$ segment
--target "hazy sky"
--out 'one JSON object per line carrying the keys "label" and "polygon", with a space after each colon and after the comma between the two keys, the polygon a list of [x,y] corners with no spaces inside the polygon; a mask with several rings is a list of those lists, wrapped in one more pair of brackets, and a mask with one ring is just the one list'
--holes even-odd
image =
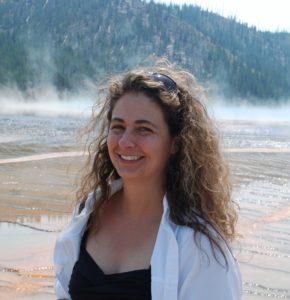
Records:
{"label": "hazy sky", "polygon": [[255,25],[258,29],[274,31],[278,30],[280,31],[285,30],[290,32],[290,0],[154,0],[155,2],[174,3],[180,4],[184,3],[191,4],[196,4],[202,7],[218,13],[225,16],[235,16],[240,21],[249,25]]}

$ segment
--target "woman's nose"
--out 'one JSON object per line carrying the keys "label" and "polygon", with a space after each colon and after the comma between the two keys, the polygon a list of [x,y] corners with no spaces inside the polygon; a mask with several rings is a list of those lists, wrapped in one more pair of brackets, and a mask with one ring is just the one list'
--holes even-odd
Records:
{"label": "woman's nose", "polygon": [[130,147],[134,147],[135,146],[135,142],[133,133],[128,130],[124,130],[123,134],[122,135],[119,140],[119,145],[122,147],[126,147],[126,148]]}

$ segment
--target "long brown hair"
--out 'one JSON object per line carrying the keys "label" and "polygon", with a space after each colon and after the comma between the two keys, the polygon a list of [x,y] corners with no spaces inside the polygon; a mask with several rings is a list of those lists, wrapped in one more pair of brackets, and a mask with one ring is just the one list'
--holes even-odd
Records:
{"label": "long brown hair", "polygon": [[[98,189],[101,195],[95,201],[91,219],[96,220],[102,206],[109,198],[111,182],[119,177],[110,160],[106,140],[113,109],[120,96],[130,92],[143,93],[157,103],[162,110],[172,136],[175,136],[178,142],[178,151],[171,158],[168,164],[168,170],[166,182],[167,195],[171,220],[176,224],[188,226],[194,229],[196,239],[200,233],[207,236],[213,249],[217,247],[226,258],[219,239],[230,241],[236,237],[235,227],[237,220],[236,206],[231,196],[231,186],[228,168],[221,153],[217,131],[200,98],[202,89],[192,74],[182,70],[175,70],[170,67],[153,67],[133,70],[122,75],[113,77],[105,88],[100,91],[101,98],[96,109],[97,113],[93,114],[90,126],[90,132],[97,132],[95,137],[88,147],[89,156],[86,169],[87,172],[83,178],[81,186],[77,193],[77,197],[80,201],[80,211],[83,207],[90,192],[96,199],[96,193]],[[168,91],[162,81],[154,80],[150,74],[156,73],[167,75],[176,82],[177,92]]]}

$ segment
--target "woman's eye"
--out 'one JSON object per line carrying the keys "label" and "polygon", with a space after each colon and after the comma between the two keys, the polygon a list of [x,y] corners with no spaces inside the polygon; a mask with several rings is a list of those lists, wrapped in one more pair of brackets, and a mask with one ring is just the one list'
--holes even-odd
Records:
{"label": "woman's eye", "polygon": [[139,130],[138,131],[142,133],[149,133],[153,131],[149,128],[145,127],[141,127],[137,129]]}
{"label": "woman's eye", "polygon": [[110,128],[110,130],[117,132],[123,131],[124,130],[124,126],[120,125],[112,125]]}

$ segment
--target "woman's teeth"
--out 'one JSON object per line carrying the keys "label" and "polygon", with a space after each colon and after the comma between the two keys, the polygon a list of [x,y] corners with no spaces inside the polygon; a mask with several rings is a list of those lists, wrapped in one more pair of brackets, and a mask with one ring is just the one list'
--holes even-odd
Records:
{"label": "woman's teeth", "polygon": [[123,160],[129,160],[130,161],[137,160],[141,157],[139,156],[135,156],[137,155],[133,156],[128,156],[120,155]]}

